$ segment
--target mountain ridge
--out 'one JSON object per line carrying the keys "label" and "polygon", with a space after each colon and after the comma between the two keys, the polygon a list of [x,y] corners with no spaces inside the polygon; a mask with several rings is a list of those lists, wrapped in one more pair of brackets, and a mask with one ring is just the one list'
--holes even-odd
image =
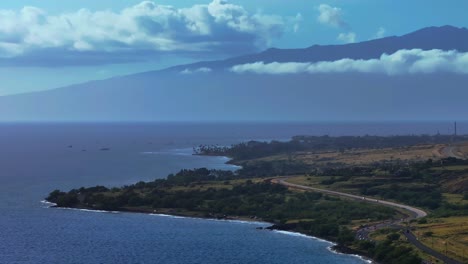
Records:
{"label": "mountain ridge", "polygon": [[[237,74],[229,71],[230,66],[261,61],[266,62],[332,60],[350,57],[357,59],[380,57],[382,53],[391,53],[402,48],[411,49],[442,49],[468,52],[468,29],[447,26],[426,28],[400,37],[395,36],[346,45],[316,45],[301,49],[269,49],[262,52],[223,60],[182,65],[156,71],[151,71],[78,84],[50,90],[0,97],[0,121],[105,121],[238,121],[282,121],[385,120],[463,120],[468,110],[464,98],[468,97],[468,92],[463,84],[468,83],[468,74],[440,73],[391,76],[380,73],[340,73],[272,75],[252,74]],[[195,72],[202,67],[210,68],[212,72],[193,74],[180,74],[186,70]],[[414,108],[414,101],[418,101],[418,108]]]}
{"label": "mountain ridge", "polygon": [[375,59],[380,57],[383,53],[390,54],[403,49],[417,49],[428,50],[432,49],[451,50],[457,50],[461,52],[468,52],[468,29],[446,25],[439,27],[428,27],[400,36],[392,36],[355,43],[336,45],[313,45],[305,48],[291,49],[270,48],[259,53],[249,54],[222,60],[197,62],[191,64],[179,65],[160,70],[163,72],[179,72],[186,69],[191,70],[195,70],[199,68],[209,68],[215,71],[226,69],[235,65],[256,62],[262,62],[266,63],[277,62],[307,62],[332,61],[345,58],[354,59]]}

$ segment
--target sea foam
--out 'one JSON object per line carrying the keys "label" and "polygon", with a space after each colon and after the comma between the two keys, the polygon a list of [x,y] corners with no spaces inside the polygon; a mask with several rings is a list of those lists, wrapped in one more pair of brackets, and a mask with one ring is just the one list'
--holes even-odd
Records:
{"label": "sea foam", "polygon": [[330,241],[322,239],[312,236],[310,236],[296,232],[285,231],[281,230],[274,230],[274,232],[282,234],[291,236],[300,237],[311,239],[322,242],[329,244],[332,246],[336,245],[336,244]]}
{"label": "sea foam", "polygon": [[44,206],[44,208],[48,208],[53,207],[57,205],[56,203],[49,202],[45,200],[42,200],[41,202]]}
{"label": "sea foam", "polygon": [[101,213],[105,213],[118,214],[122,212],[116,211],[109,211],[101,210],[89,209],[75,208],[61,207],[57,207],[57,209],[68,210],[79,211],[86,212]]}
{"label": "sea foam", "polygon": [[274,230],[274,232],[286,235],[298,237],[302,237],[311,239],[329,244],[327,248],[329,251],[335,254],[351,256],[358,258],[363,261],[367,263],[374,263],[374,262],[359,255],[353,254],[347,254],[339,252],[333,249],[333,246],[337,245],[336,244],[336,243],[326,240],[311,236],[310,236],[296,232],[285,231],[279,230]]}
{"label": "sea foam", "polygon": [[260,225],[268,225],[268,223],[259,221],[248,221],[244,220],[226,219],[221,219],[207,218],[193,217],[179,216],[164,214],[151,213],[148,215],[156,216],[167,217],[175,219],[190,219],[208,221],[214,221],[219,222],[236,223],[245,224]]}

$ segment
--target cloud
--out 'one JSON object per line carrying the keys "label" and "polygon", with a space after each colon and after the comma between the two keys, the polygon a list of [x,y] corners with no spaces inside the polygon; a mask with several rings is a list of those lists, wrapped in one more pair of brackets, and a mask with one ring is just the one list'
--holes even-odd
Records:
{"label": "cloud", "polygon": [[352,32],[348,32],[350,33],[340,33],[337,38],[337,39],[346,43],[355,43],[357,38],[357,37],[356,33]]}
{"label": "cloud", "polygon": [[[318,7],[319,15],[317,18],[318,22],[325,25],[336,27],[342,29],[349,30],[350,28],[349,24],[343,20],[343,13],[341,8],[335,7],[326,4],[322,4]],[[356,42],[356,37],[357,39],[356,33],[352,32],[346,33],[340,33],[337,38],[339,40],[346,43],[352,43]]]}
{"label": "cloud", "polygon": [[379,28],[374,37],[374,38],[379,39],[385,37],[386,33],[386,29],[382,27],[379,27]]}
{"label": "cloud", "polygon": [[190,69],[188,68],[180,72],[182,74],[189,74],[204,73],[208,73],[212,72],[212,69],[207,67],[200,67],[202,68],[194,69]]}
{"label": "cloud", "polygon": [[389,55],[384,54],[378,59],[363,60],[343,59],[335,61],[326,61],[311,63],[288,62],[284,63],[275,62],[271,63],[258,62],[234,66],[229,70],[236,73],[277,74],[293,74],[308,73],[312,74],[321,73],[344,73],[348,72],[371,73],[381,73],[389,75],[418,74],[428,74],[442,72],[468,74],[468,53],[461,53],[456,51],[430,50],[413,49],[411,50],[401,50]]}
{"label": "cloud", "polygon": [[333,7],[329,5],[325,4],[322,4],[317,8],[319,12],[319,15],[317,19],[321,24],[323,24],[335,27],[343,28],[347,29],[349,26],[342,18],[343,14],[342,9],[337,7]]}
{"label": "cloud", "polygon": [[307,68],[312,64],[308,63],[289,62],[281,63],[275,62],[266,64],[263,62],[256,62],[252,63],[237,65],[231,67],[230,71],[237,73],[245,73],[270,74],[287,74],[302,73],[307,72]]}
{"label": "cloud", "polygon": [[300,29],[300,24],[303,20],[303,17],[301,13],[297,13],[297,14],[293,19],[293,31],[294,33],[298,33]]}
{"label": "cloud", "polygon": [[50,15],[44,10],[34,7],[25,7],[19,11],[0,10],[0,64],[41,64],[49,62],[53,64],[94,64],[119,63],[146,60],[150,57],[173,53],[190,55],[203,54],[235,55],[266,48],[272,40],[280,37],[289,23],[287,18],[259,13],[249,13],[244,7],[221,0],[214,0],[208,4],[198,4],[185,8],[178,8],[168,5],[159,5],[152,1],[145,1],[117,12],[109,11],[91,11],[87,9],[56,15]]}

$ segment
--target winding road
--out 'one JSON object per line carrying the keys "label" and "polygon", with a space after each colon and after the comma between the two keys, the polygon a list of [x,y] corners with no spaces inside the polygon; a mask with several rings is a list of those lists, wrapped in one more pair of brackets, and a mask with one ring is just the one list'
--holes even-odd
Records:
{"label": "winding road", "polygon": [[281,178],[277,178],[270,180],[274,183],[280,184],[286,186],[290,188],[302,190],[307,190],[317,192],[325,193],[330,195],[348,198],[361,201],[383,205],[399,209],[403,209],[409,212],[411,216],[408,220],[420,218],[427,216],[426,212],[420,209],[403,204],[371,198],[356,195],[340,192],[318,188],[307,186],[295,184],[286,181],[289,177],[283,177]]}
{"label": "winding road", "polygon": [[[383,228],[392,228],[405,230],[404,234],[408,241],[416,247],[426,253],[434,257],[439,259],[448,264],[461,264],[461,263],[446,256],[426,246],[420,242],[414,234],[410,232],[410,230],[401,225],[401,222],[421,218],[427,216],[426,212],[417,208],[403,204],[387,201],[361,196],[336,191],[301,185],[292,183],[285,181],[291,177],[281,177],[269,180],[273,183],[282,185],[294,189],[308,191],[318,192],[340,197],[371,203],[382,205],[398,209],[405,209],[409,214],[408,218],[397,221],[388,221],[359,229],[357,232],[358,239],[369,239],[368,235],[375,230]],[[449,151],[453,153],[453,150]]]}

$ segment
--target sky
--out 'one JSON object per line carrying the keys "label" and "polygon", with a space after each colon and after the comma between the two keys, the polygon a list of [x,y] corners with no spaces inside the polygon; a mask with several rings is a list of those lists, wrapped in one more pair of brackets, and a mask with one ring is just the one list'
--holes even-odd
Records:
{"label": "sky", "polygon": [[384,0],[257,0],[212,0],[200,1],[178,0],[139,1],[131,0],[86,0],[74,1],[52,0],[2,0],[0,6],[0,96],[49,89],[87,81],[140,72],[160,69],[171,66],[199,61],[220,59],[262,51],[270,47],[285,48],[302,48],[317,44],[341,44],[357,42],[388,36],[401,35],[429,26],[451,25],[459,27],[468,27],[466,15],[468,0],[418,0],[406,1]]}

